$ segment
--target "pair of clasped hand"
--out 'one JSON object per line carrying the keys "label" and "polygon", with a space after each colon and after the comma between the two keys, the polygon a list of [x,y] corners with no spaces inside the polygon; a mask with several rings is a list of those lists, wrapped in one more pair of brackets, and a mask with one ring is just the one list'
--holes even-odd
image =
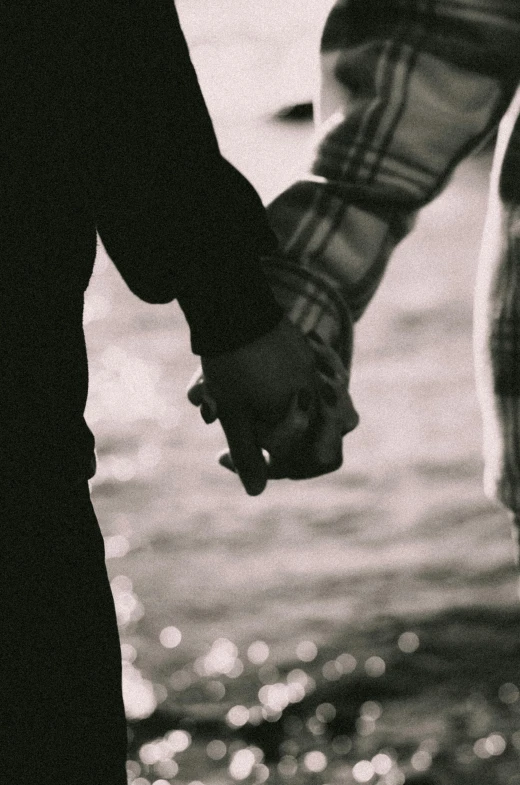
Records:
{"label": "pair of clasped hand", "polygon": [[254,342],[233,351],[210,357],[201,357],[201,366],[190,382],[188,397],[191,403],[199,408],[206,423],[211,423],[219,419],[227,440],[229,450],[218,458],[221,465],[237,473],[247,493],[252,496],[262,493],[269,479],[304,479],[318,476],[338,469],[342,463],[342,437],[357,426],[358,418],[347,389],[348,377],[336,353],[324,345],[318,336],[312,333],[306,336],[285,317],[274,329]]}

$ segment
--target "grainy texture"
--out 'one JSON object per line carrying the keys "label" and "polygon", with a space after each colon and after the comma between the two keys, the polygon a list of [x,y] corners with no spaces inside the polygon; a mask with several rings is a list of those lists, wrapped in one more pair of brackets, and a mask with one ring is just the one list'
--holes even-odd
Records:
{"label": "grainy texture", "polygon": [[[98,442],[99,468],[92,495],[104,532],[126,660],[127,703],[134,713],[132,759],[138,760],[139,745],[180,725],[193,734],[190,748],[176,756],[181,782],[232,783],[229,766],[241,743],[261,747],[271,768],[270,782],[279,782],[297,759],[296,783],[392,782],[385,778],[355,779],[371,771],[353,767],[390,747],[396,751],[395,784],[400,783],[398,771],[418,774],[430,754],[438,783],[517,785],[519,704],[511,684],[519,685],[516,576],[506,516],[485,500],[481,487],[480,422],[473,382],[471,324],[474,272],[485,206],[489,160],[485,155],[464,165],[445,194],[425,211],[414,234],[399,247],[382,286],[357,328],[352,391],[362,422],[346,440],[344,468],[329,476],[303,483],[273,482],[261,498],[247,498],[234,477],[216,464],[213,455],[225,445],[217,426],[206,427],[183,394],[197,361],[189,354],[188,331],[176,306],[149,306],[132,297],[101,252],[87,298],[87,334],[91,372],[88,418]],[[311,140],[311,126],[289,127],[264,117],[281,103],[310,97],[312,56],[302,57],[303,42],[316,41],[317,7],[304,20],[296,3],[287,5],[286,32],[274,2],[236,4],[230,0],[217,11],[186,3],[179,8],[224,151],[268,199],[288,183],[303,160]],[[257,705],[261,678],[285,684],[287,672],[298,666],[316,681],[316,689],[283,713],[297,719],[237,727],[224,721],[230,707]],[[204,671],[201,660],[220,638],[231,640],[239,650],[221,648],[221,656],[241,659],[246,669],[234,677]],[[272,675],[247,660],[247,647],[258,638],[269,644]],[[336,717],[323,731],[309,720],[323,702],[335,705]],[[140,777],[171,780],[173,769],[140,761]],[[310,771],[303,762],[308,751],[323,751],[330,765],[323,773]],[[159,632],[170,625],[182,631],[182,641],[172,649],[161,645]],[[405,631],[417,634],[420,648],[406,655],[397,644]],[[217,738],[227,743],[225,758],[208,758],[205,745]],[[346,659],[335,677],[332,662],[347,650],[358,660],[350,676]],[[301,641],[314,641],[318,655],[310,662],[297,658]],[[369,719],[379,704],[383,712],[371,730]],[[377,677],[378,659],[385,660],[386,672]],[[152,698],[146,679],[160,685]],[[261,768],[246,783],[262,778]]]}

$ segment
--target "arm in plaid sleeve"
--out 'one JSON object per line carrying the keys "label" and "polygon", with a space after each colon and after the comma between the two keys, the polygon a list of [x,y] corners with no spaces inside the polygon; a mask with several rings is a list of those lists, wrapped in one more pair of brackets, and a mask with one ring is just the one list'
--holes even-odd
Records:
{"label": "arm in plaid sleeve", "polygon": [[351,361],[351,323],[360,317],[379,284],[392,250],[411,228],[416,211],[440,192],[457,163],[479,145],[498,123],[512,97],[520,76],[520,8],[516,0],[340,0],[330,13],[322,38],[322,89],[319,125],[320,140],[311,172],[279,196],[269,207],[271,224],[279,238],[285,256],[270,261],[268,268],[278,294],[291,318],[307,333],[313,330],[338,351],[347,367]]}

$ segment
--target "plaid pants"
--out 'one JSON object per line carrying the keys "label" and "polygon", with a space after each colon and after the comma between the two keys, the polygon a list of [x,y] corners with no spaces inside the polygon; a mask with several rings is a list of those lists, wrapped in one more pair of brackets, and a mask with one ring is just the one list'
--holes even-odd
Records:
{"label": "plaid pants", "polygon": [[352,323],[360,318],[380,282],[395,245],[411,230],[418,210],[441,192],[456,165],[484,142],[500,126],[475,301],[475,351],[478,392],[482,406],[485,440],[485,486],[487,493],[513,511],[520,511],[520,123],[520,92],[520,3],[510,0],[339,0],[329,15],[322,38],[321,58],[322,82],[318,113],[318,143],[310,172],[275,199],[269,207],[270,220],[284,252],[267,267],[290,318],[306,332],[314,331],[338,352],[348,369],[352,351]]}

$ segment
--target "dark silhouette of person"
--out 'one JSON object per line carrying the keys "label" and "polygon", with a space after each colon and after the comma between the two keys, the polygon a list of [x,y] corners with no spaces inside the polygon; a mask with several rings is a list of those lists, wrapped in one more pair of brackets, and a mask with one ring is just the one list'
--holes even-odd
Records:
{"label": "dark silhouette of person", "polygon": [[275,424],[298,393],[312,402],[315,382],[312,352],[299,331],[283,317],[259,263],[259,256],[276,245],[259,198],[249,183],[222,158],[171,0],[46,0],[45,4],[18,0],[0,8],[1,67],[0,72],[0,559],[1,690],[0,727],[1,772],[6,781],[35,785],[126,785],[126,727],[121,691],[121,661],[115,614],[104,562],[103,541],[90,501],[87,481],[94,470],[93,437],[83,418],[89,376],[82,325],[83,299],[96,256],[96,231],[131,291],[148,302],[164,303],[177,299],[189,323],[193,352],[201,356],[235,463],[248,494],[258,494],[265,488],[266,471],[255,423]]}

